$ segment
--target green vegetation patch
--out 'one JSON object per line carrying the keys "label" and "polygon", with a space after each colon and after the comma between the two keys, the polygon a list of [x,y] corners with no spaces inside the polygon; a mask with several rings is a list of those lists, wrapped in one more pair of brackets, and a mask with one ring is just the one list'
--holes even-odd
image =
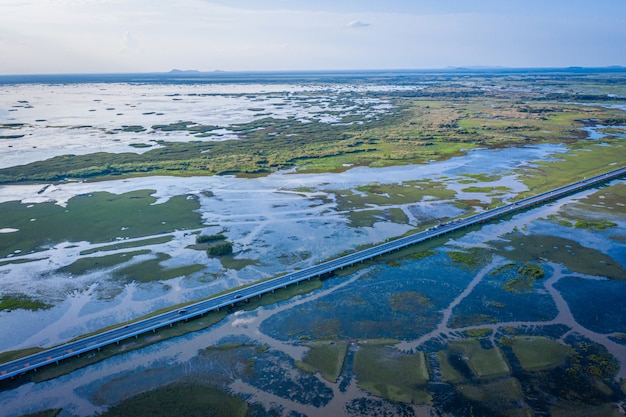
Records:
{"label": "green vegetation patch", "polygon": [[467,337],[478,338],[482,338],[488,336],[492,334],[492,329],[486,328],[479,328],[477,329],[470,329],[466,330],[463,332]]}
{"label": "green vegetation patch", "polygon": [[220,256],[220,261],[223,267],[227,269],[241,270],[249,266],[256,265],[260,265],[259,260],[250,259],[244,258],[237,258],[231,255]]}
{"label": "green vegetation patch", "polygon": [[518,268],[518,276],[504,283],[503,288],[505,291],[517,294],[525,294],[534,292],[534,284],[536,280],[545,277],[543,266],[533,263],[528,262]]}
{"label": "green vegetation patch", "polygon": [[471,179],[476,182],[491,182],[498,181],[501,177],[496,175],[483,173],[470,173],[468,174],[463,174],[464,177],[467,177]]}
{"label": "green vegetation patch", "polygon": [[311,373],[320,372],[323,378],[330,382],[335,383],[340,375],[348,347],[348,341],[318,341],[305,344],[310,348],[305,355],[302,361],[297,361],[296,364],[299,368]]}
{"label": "green vegetation patch", "polygon": [[357,210],[346,213],[349,221],[349,225],[356,228],[365,227],[373,227],[375,223],[386,220],[385,219],[381,210]]}
{"label": "green vegetation patch", "polygon": [[128,146],[139,149],[148,148],[152,147],[154,145],[149,144],[139,143],[133,143],[135,144],[131,144]]}
{"label": "green vegetation patch", "polygon": [[158,237],[147,239],[128,241],[121,241],[112,245],[102,246],[80,252],[80,255],[88,255],[99,252],[103,252],[131,248],[139,247],[162,244],[170,242],[174,237],[173,235],[167,235]]}
{"label": "green vegetation patch", "polygon": [[409,291],[411,292],[402,292],[394,294],[390,299],[391,309],[394,311],[418,311],[425,308],[433,305],[431,300],[428,297],[418,292]]}
{"label": "green vegetation patch", "polygon": [[393,401],[421,404],[432,404],[432,398],[426,390],[426,385],[429,379],[429,371],[424,352],[419,352],[412,354],[403,353],[394,348],[380,345],[360,344],[355,359],[354,370],[358,380],[358,386],[374,395]]}
{"label": "green vegetation patch", "polygon": [[27,295],[23,294],[6,294],[1,296],[0,297],[0,311],[8,311],[20,309],[33,311],[49,309],[52,305],[33,298]]}
{"label": "green vegetation patch", "polygon": [[165,267],[161,263],[171,258],[171,256],[163,253],[157,253],[156,258],[126,266],[122,268],[113,271],[114,278],[126,282],[138,281],[139,282],[149,282],[165,280],[177,277],[194,274],[204,269],[205,265],[199,264],[195,264],[172,268]]}
{"label": "green vegetation patch", "polygon": [[79,276],[92,271],[106,269],[131,261],[134,257],[144,255],[150,254],[151,250],[140,250],[131,252],[119,253],[95,257],[82,257],[78,259],[71,264],[58,269],[57,271],[60,273],[70,274]]}
{"label": "green vegetation patch", "polygon": [[[238,140],[207,142],[197,141],[184,143],[160,141],[159,146],[140,154],[130,152],[115,154],[100,152],[87,155],[66,155],[0,170],[0,183],[27,181],[62,181],[68,178],[101,178],[125,175],[212,175],[219,174],[266,175],[277,169],[296,167],[300,170],[321,172],[341,171],[353,166],[385,166],[427,162],[464,154],[471,149],[562,142],[585,141],[586,133],[580,129],[590,120],[609,121],[623,120],[623,112],[619,109],[563,103],[581,98],[566,94],[559,97],[549,97],[550,93],[535,91],[503,96],[501,92],[466,88],[443,81],[443,85],[432,85],[426,90],[403,97],[399,94],[384,95],[395,106],[385,114],[364,120],[359,116],[345,116],[344,121],[363,121],[362,124],[332,124],[316,121],[302,123],[292,118],[280,119],[269,117],[228,127],[238,135]],[[151,130],[165,132],[182,132],[199,137],[211,136],[216,126],[200,125],[191,121],[180,121],[175,123],[154,125]],[[619,143],[619,139],[603,138],[604,142]],[[344,97],[340,92],[336,99],[339,103]],[[370,92],[371,97],[379,97],[379,93]],[[128,126],[131,131],[141,128]]]}
{"label": "green vegetation patch", "polygon": [[20,417],[55,417],[59,415],[61,413],[62,409],[49,409],[40,412],[23,415]]}
{"label": "green vegetation patch", "polygon": [[610,227],[616,227],[617,223],[609,221],[589,221],[577,220],[574,225],[575,228],[588,229],[592,229],[603,230]]}
{"label": "green vegetation patch", "polygon": [[1,261],[0,262],[0,266],[2,266],[14,264],[21,264],[40,261],[47,258],[20,258],[16,259],[12,259]]}
{"label": "green vegetation patch", "polygon": [[[626,279],[626,270],[616,261],[603,253],[593,249],[581,246],[578,242],[560,237],[536,234],[528,235],[518,232],[514,232],[503,237],[503,240],[489,243],[503,256],[512,260],[524,262],[541,262],[547,259],[551,261],[565,265],[570,271],[597,276],[603,276],[614,279]],[[510,250],[511,246],[515,250]]]}
{"label": "green vegetation patch", "polygon": [[123,125],[121,129],[124,132],[137,133],[146,131],[146,128],[140,125]]}
{"label": "green vegetation patch", "polygon": [[211,245],[207,248],[207,255],[211,257],[218,257],[232,254],[233,250],[233,243],[225,241],[220,241],[222,242],[215,243]]}
{"label": "green vegetation patch", "polygon": [[102,417],[119,417],[135,416],[170,417],[176,415],[190,417],[246,417],[249,408],[245,400],[227,393],[211,385],[196,383],[174,383],[158,389],[137,395],[114,406],[102,414]]}
{"label": "green vegetation patch", "polygon": [[604,214],[609,213],[623,212],[626,199],[626,184],[620,182],[611,186],[603,187],[587,197],[572,204],[574,209],[580,208],[587,212],[591,211],[592,212]]}
{"label": "green vegetation patch", "polygon": [[517,294],[525,294],[532,293],[534,290],[533,285],[535,281],[534,279],[526,277],[520,275],[517,277],[504,283],[503,288],[505,291]]}
{"label": "green vegetation patch", "polygon": [[520,407],[524,397],[521,385],[517,379],[511,377],[488,382],[483,382],[476,384],[463,384],[456,387],[457,391],[470,400],[477,402],[486,407],[494,411],[494,415],[519,416],[533,415],[527,407],[523,406]]}
{"label": "green vegetation patch", "polygon": [[454,384],[463,381],[462,375],[454,368],[450,362],[449,357],[448,351],[442,350],[443,351],[438,351],[436,355],[438,360],[442,377],[443,382],[453,383]]}
{"label": "green vegetation patch", "polygon": [[154,204],[157,199],[151,196],[153,190],[141,190],[118,195],[104,192],[75,196],[68,201],[66,208],[49,202],[28,206],[15,201],[0,203],[1,220],[3,227],[11,227],[19,230],[13,233],[0,234],[0,256],[4,256],[17,250],[27,253],[66,241],[73,242],[85,241],[93,243],[102,243],[127,238],[135,238],[170,233],[176,230],[197,228],[201,226],[201,216],[197,211],[200,207],[196,198],[185,196],[176,196],[161,204]]}
{"label": "green vegetation patch", "polygon": [[487,251],[483,249],[479,248],[470,248],[463,251],[446,251],[447,254],[453,262],[458,263],[466,267],[472,268],[476,268],[482,265],[490,260],[491,254]]}
{"label": "green vegetation patch", "polygon": [[0,352],[0,363],[5,363],[22,358],[23,357],[38,353],[44,350],[44,348],[36,347],[32,347],[34,348],[29,348],[25,349],[10,351]]}
{"label": "green vegetation patch", "polygon": [[545,337],[519,336],[521,337],[514,337],[509,344],[520,363],[523,368],[528,371],[541,371],[555,368],[563,364],[569,356],[571,356],[574,352],[570,346],[563,345]]}
{"label": "green vegetation patch", "polygon": [[[71,264],[58,269],[58,272],[70,274],[79,276],[95,270],[101,270],[113,268],[121,265],[110,273],[113,278],[123,282],[130,282],[134,281],[143,282],[149,282],[165,280],[198,272],[206,267],[201,264],[195,264],[172,268],[165,267],[161,263],[171,258],[171,256],[163,253],[156,253],[153,258],[144,261],[134,262],[132,258],[152,254],[151,250],[141,250],[130,252],[113,254],[97,257],[84,257],[80,258]],[[128,263],[128,265],[122,265]]]}
{"label": "green vegetation patch", "polygon": [[576,349],[576,353],[570,358],[568,372],[570,377],[576,378],[585,375],[592,376],[595,380],[595,388],[608,395],[613,391],[601,381],[611,381],[617,373],[620,367],[619,362],[604,346],[597,344],[584,341],[579,341],[572,346]]}
{"label": "green vegetation patch", "polygon": [[475,193],[494,194],[498,194],[510,192],[512,190],[508,187],[504,186],[497,186],[493,187],[468,187],[461,190],[461,191],[469,193]]}
{"label": "green vegetation patch", "polygon": [[584,142],[574,145],[570,145],[570,151],[565,154],[559,154],[557,158],[544,161],[539,161],[530,166],[525,166],[518,171],[520,178],[530,191],[521,194],[520,198],[526,197],[546,191],[580,180],[624,166],[623,162],[626,158],[626,142],[621,142],[611,142],[609,146],[602,146],[595,143]]}
{"label": "green vegetation patch", "polygon": [[418,202],[427,197],[434,197],[439,200],[452,200],[455,196],[455,191],[448,189],[443,182],[428,180],[423,180],[419,181],[407,181],[402,183],[388,184],[384,184],[374,183],[363,186],[357,187],[355,191],[346,190],[336,191],[327,191],[336,194],[337,208],[340,211],[349,211],[363,209],[369,209],[373,206],[383,207],[392,205],[409,204]]}
{"label": "green vegetation patch", "polygon": [[496,347],[485,349],[481,346],[480,341],[476,339],[464,339],[450,342],[447,349],[449,353],[459,354],[477,377],[492,377],[510,374],[510,368],[500,349]]}
{"label": "green vegetation patch", "polygon": [[198,235],[196,238],[196,244],[203,244],[218,241],[225,240],[226,238],[225,234],[220,233],[219,234],[207,235]]}
{"label": "green vegetation patch", "polygon": [[450,323],[450,327],[456,328],[460,328],[473,326],[477,326],[492,323],[496,323],[499,321],[496,317],[486,314],[477,313],[479,314],[468,314],[464,315],[454,314],[452,319]]}

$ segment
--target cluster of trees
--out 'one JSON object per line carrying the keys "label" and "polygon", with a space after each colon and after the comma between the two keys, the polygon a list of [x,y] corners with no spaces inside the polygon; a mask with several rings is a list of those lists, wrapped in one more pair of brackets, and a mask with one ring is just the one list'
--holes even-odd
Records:
{"label": "cluster of trees", "polygon": [[225,240],[226,236],[220,233],[219,234],[209,235],[198,235],[196,238],[196,243],[199,244],[208,243],[221,240]]}
{"label": "cluster of trees", "polygon": [[233,250],[233,246],[231,242],[224,241],[208,247],[207,250],[207,255],[212,256],[223,256],[227,255],[232,254]]}
{"label": "cluster of trees", "polygon": [[219,256],[223,256],[232,254],[233,250],[233,246],[231,242],[226,241],[226,236],[220,232],[219,234],[209,235],[198,235],[196,238],[196,244],[210,244],[207,248],[207,255],[212,257]]}

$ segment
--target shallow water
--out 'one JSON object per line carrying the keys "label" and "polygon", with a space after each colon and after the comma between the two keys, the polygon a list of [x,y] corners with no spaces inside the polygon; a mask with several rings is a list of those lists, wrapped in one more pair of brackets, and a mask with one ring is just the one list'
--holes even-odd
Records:
{"label": "shallow water", "polygon": [[[22,124],[22,126],[2,130],[3,135],[24,135],[20,138],[0,140],[0,168],[26,164],[60,155],[73,154],[78,155],[102,151],[112,153],[130,152],[139,153],[158,147],[155,141],[185,142],[193,140],[214,141],[237,138],[237,134],[228,128],[234,125],[248,123],[268,116],[279,119],[293,118],[304,122],[316,120],[326,123],[337,123],[346,115],[357,115],[365,120],[387,112],[391,106],[386,100],[349,98],[340,102],[333,99],[338,92],[359,91],[359,87],[346,86],[333,88],[323,86],[244,84],[187,84],[183,85],[120,83],[98,84],[66,84],[0,85],[0,124]],[[189,120],[195,124],[215,126],[208,136],[200,138],[183,131],[169,132],[150,128],[156,125],[165,125]],[[142,132],[122,130],[124,126],[143,126],[146,130]],[[136,148],[131,145],[151,143],[152,147]]]}
{"label": "shallow water", "polygon": [[[427,405],[408,405],[386,401],[359,389],[351,362],[347,360],[337,385],[298,370],[294,363],[307,352],[306,339],[329,338],[349,339],[358,356],[358,346],[372,339],[393,337],[401,342],[395,346],[402,350],[423,351],[431,356],[432,378],[440,371],[434,354],[448,346],[449,341],[466,338],[465,331],[490,328],[491,332],[480,341],[491,349],[514,329],[522,334],[553,337],[565,344],[575,335],[590,346],[605,346],[609,354],[621,367],[618,378],[626,376],[626,348],[610,339],[612,334],[626,332],[625,312],[620,308],[619,295],[626,291],[626,281],[579,274],[549,260],[540,262],[547,276],[536,281],[529,293],[516,294],[505,291],[502,286],[516,275],[517,267],[500,268],[512,262],[502,254],[474,265],[453,262],[446,252],[461,247],[472,247],[477,235],[485,242],[493,241],[510,232],[511,224],[520,225],[531,235],[535,229],[545,229],[545,217],[556,209],[546,205],[516,215],[510,221],[502,221],[451,240],[424,259],[398,259],[396,263],[374,266],[349,276],[327,279],[319,290],[277,304],[232,314],[213,327],[112,358],[47,382],[23,385],[16,389],[0,392],[0,406],[7,417],[56,407],[63,408],[62,416],[76,415],[84,416],[103,411],[109,406],[141,391],[177,381],[217,381],[232,393],[241,395],[266,410],[280,405],[280,416],[295,412],[313,416],[329,414],[349,416],[357,403],[369,415],[386,415],[383,411],[408,415],[427,415],[433,409]],[[443,383],[439,380],[432,392],[438,410],[457,415],[470,404],[464,396],[454,396],[455,384]],[[524,384],[542,384],[530,373],[517,370],[501,378],[517,380]],[[217,350],[209,356],[198,351],[226,342],[239,342],[245,345]],[[490,415],[493,404],[488,401],[475,405],[478,415]],[[255,363],[251,373],[242,374],[241,363]],[[572,197],[560,201],[558,211],[578,200]],[[607,240],[604,232],[595,232],[596,240]],[[268,350],[256,351],[254,345],[266,346]],[[593,393],[593,387],[573,387]],[[505,347],[498,347],[509,362]],[[533,407],[544,401],[533,398]],[[465,381],[463,386],[470,387],[473,382]]]}
{"label": "shallow water", "polygon": [[[111,269],[97,270],[77,277],[53,272],[81,257],[80,252],[99,247],[89,242],[63,242],[35,254],[13,254],[10,259],[39,259],[33,262],[0,266],[0,292],[11,293],[26,288],[56,306],[51,310],[36,312],[0,312],[0,323],[9,326],[25,321],[32,324],[15,335],[0,335],[0,349],[4,350],[40,345],[50,345],[108,325],[131,319],[155,309],[199,298],[295,268],[309,266],[362,245],[374,243],[402,234],[419,225],[420,218],[414,215],[415,203],[401,206],[413,219],[411,224],[377,222],[371,227],[354,228],[349,225],[347,213],[337,212],[334,193],[373,183],[393,183],[426,179],[443,181],[452,189],[462,189],[463,185],[455,182],[468,172],[502,176],[497,184],[505,184],[515,192],[525,189],[512,172],[515,168],[566,150],[557,144],[534,147],[470,151],[467,156],[429,164],[382,168],[357,167],[338,174],[302,174],[281,172],[260,178],[246,179],[226,176],[178,178],[168,177],[152,177],[88,183],[67,183],[49,186],[15,185],[0,187],[0,202],[18,199],[26,205],[49,201],[66,206],[72,197],[98,192],[122,194],[137,190],[156,190],[151,194],[159,205],[178,195],[196,195],[204,225],[199,231],[209,234],[224,232],[235,247],[236,257],[257,260],[259,264],[246,267],[239,271],[224,269],[218,260],[207,258],[202,251],[187,249],[196,237],[184,231],[170,233],[174,237],[169,243],[146,246],[153,254],[166,253],[173,257],[163,265],[173,267],[195,264],[205,265],[202,272],[164,282],[147,284],[135,283],[130,290],[120,289]],[[441,205],[447,202],[426,199],[417,203],[419,210],[432,219],[444,219],[455,213]],[[56,323],[74,303],[80,306],[83,313],[61,323]],[[466,198],[490,199],[478,192]],[[68,297],[62,294],[81,294]],[[110,225],[119,229],[122,225]]]}

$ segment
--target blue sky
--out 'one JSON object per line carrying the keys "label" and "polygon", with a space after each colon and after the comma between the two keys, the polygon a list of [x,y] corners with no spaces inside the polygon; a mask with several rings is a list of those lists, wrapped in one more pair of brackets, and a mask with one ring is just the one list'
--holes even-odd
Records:
{"label": "blue sky", "polygon": [[0,74],[69,73],[165,71],[175,68],[207,71],[220,70],[239,71],[353,69],[412,69],[463,66],[548,67],[626,65],[626,0],[523,0],[314,0],[0,0]]}

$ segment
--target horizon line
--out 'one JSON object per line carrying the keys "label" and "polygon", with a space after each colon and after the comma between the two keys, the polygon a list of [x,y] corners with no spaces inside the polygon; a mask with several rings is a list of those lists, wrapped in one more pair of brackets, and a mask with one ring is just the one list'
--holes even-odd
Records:
{"label": "horizon line", "polygon": [[140,71],[118,72],[69,72],[47,73],[14,73],[0,74],[0,77],[44,77],[67,76],[116,76],[145,75],[178,76],[199,75],[203,76],[212,75],[265,74],[277,74],[340,73],[344,74],[355,73],[411,72],[432,72],[441,71],[445,72],[464,71],[480,72],[487,71],[545,71],[549,70],[568,71],[593,70],[626,70],[626,66],[618,65],[592,67],[580,66],[528,67],[486,66],[477,65],[473,66],[450,66],[439,68],[425,68],[353,69],[316,69],[282,70],[278,69],[272,70],[205,70],[187,69],[183,70],[175,68],[168,71]]}

